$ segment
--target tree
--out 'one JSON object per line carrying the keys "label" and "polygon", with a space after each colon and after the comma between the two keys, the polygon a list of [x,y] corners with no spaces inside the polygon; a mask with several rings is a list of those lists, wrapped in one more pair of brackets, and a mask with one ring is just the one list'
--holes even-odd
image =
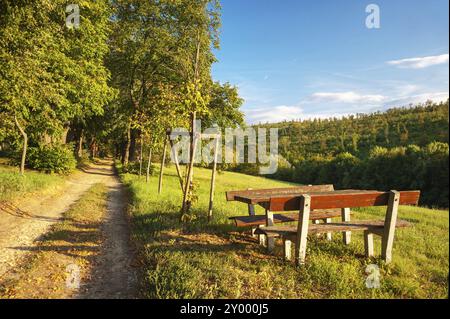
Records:
{"label": "tree", "polygon": [[36,0],[18,1],[5,0],[1,3],[0,22],[0,111],[4,116],[13,118],[24,139],[21,163],[25,162],[28,137],[33,144],[39,144],[54,138],[59,142],[65,142],[64,135],[73,119],[101,113],[103,106],[110,100],[112,93],[107,84],[108,73],[102,62],[104,56],[108,49],[107,42],[108,1],[104,0],[93,3],[89,1],[81,1],[80,6],[83,13],[80,28],[69,29],[65,25],[65,1]]}

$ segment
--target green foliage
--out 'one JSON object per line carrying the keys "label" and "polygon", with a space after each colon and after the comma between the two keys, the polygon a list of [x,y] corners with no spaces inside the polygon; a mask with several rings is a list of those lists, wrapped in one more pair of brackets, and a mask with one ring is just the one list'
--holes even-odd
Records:
{"label": "green foliage", "polygon": [[261,125],[264,127],[279,127],[279,150],[281,155],[294,165],[302,159],[317,156],[334,156],[343,152],[348,152],[360,158],[365,158],[375,146],[390,148],[398,146],[407,146],[413,144],[422,147],[434,141],[449,143],[449,124],[448,101],[441,103],[428,103],[412,107],[391,109],[385,112],[379,112],[371,114],[360,114],[341,118],[319,119],[285,122]]}
{"label": "green foliage", "polygon": [[333,157],[314,156],[299,162],[294,168],[280,170],[271,177],[304,184],[333,184],[338,189],[355,188],[385,190],[413,190],[418,189],[422,191],[420,204],[435,207],[449,207],[449,146],[445,143],[435,142],[421,148],[415,145],[410,145],[406,147],[397,147],[389,149],[377,146],[370,150],[367,158],[359,159],[349,153],[345,152]]}
{"label": "green foliage", "polygon": [[211,97],[208,108],[209,114],[203,118],[203,123],[204,127],[209,127],[215,124],[222,128],[236,127],[238,125],[243,126],[244,122],[243,113],[239,110],[243,103],[243,99],[239,97],[237,88],[232,86],[228,83],[221,84],[218,82],[214,82],[212,86]]}
{"label": "green foliage", "polygon": [[68,174],[75,168],[77,163],[75,158],[71,147],[64,145],[46,145],[39,147],[30,147],[27,156],[27,163],[29,167],[34,169],[48,173]]}

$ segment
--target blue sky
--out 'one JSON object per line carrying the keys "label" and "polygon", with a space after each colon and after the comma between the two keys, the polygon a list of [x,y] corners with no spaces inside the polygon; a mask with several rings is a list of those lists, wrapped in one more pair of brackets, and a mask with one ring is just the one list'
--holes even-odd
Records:
{"label": "blue sky", "polygon": [[[213,68],[213,79],[236,85],[245,101],[243,110],[249,123],[268,122],[305,118],[339,116],[361,112],[370,112],[427,100],[444,100],[448,98],[449,76],[448,56],[449,50],[449,0],[387,0],[340,0],[222,0],[221,49],[215,53],[219,61]],[[370,29],[366,28],[366,6],[373,3],[380,7],[380,29]]]}

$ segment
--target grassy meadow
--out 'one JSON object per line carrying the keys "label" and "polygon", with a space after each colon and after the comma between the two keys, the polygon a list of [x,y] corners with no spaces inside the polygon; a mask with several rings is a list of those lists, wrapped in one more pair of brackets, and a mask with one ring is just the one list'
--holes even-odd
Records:
{"label": "grassy meadow", "polygon": [[[311,238],[308,243],[307,264],[300,268],[283,261],[281,246],[279,242],[271,256],[248,235],[248,230],[238,229],[228,220],[229,216],[247,214],[247,208],[243,203],[225,202],[225,191],[250,188],[283,187],[289,183],[230,172],[221,172],[217,177],[213,220],[208,224],[206,216],[208,207],[210,170],[197,168],[194,177],[197,189],[198,202],[194,204],[188,223],[180,223],[179,218],[182,195],[174,166],[165,170],[162,195],[157,194],[158,177],[153,175],[147,184],[144,177],[128,174],[121,174],[122,181],[130,188],[132,204],[130,208],[132,227],[132,238],[137,244],[143,269],[142,282],[142,296],[148,298],[448,298],[449,212],[415,207],[400,207],[399,217],[412,223],[414,227],[397,230],[394,246],[393,264],[385,265],[379,258],[365,259],[362,233],[352,233],[352,244],[343,246],[341,234],[334,234],[332,242],[321,238]],[[381,271],[381,289],[368,289],[365,285],[367,264],[378,264]],[[385,207],[358,209],[351,217],[355,219],[384,218]],[[380,255],[380,240],[375,235],[375,255]]]}

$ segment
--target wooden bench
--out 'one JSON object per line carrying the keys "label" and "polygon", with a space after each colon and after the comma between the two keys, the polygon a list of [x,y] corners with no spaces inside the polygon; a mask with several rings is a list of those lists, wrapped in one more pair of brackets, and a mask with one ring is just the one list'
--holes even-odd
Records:
{"label": "wooden bench", "polygon": [[[274,246],[274,238],[278,237],[278,234],[263,235],[254,233],[259,226],[269,226],[281,223],[294,222],[298,222],[298,213],[293,213],[273,214],[268,207],[271,197],[276,196],[293,196],[300,195],[304,193],[315,192],[329,192],[334,191],[334,186],[330,184],[324,185],[316,185],[300,186],[284,188],[261,189],[253,190],[251,189],[225,192],[227,201],[240,201],[248,205],[248,215],[244,216],[235,216],[228,218],[234,221],[237,227],[252,227],[252,235],[258,235],[261,244],[266,245],[270,252]],[[326,223],[330,223],[334,217],[343,217],[343,220],[350,220],[350,211],[345,211],[345,217],[340,209],[313,210],[310,215],[310,219],[316,223],[321,220]],[[265,215],[255,215],[255,205],[259,205],[265,208]],[[327,238],[331,241],[331,233],[327,233]],[[350,240],[348,235],[348,243]]]}
{"label": "wooden bench", "polygon": [[[307,235],[312,234],[335,232],[343,232],[345,241],[346,234],[352,231],[364,231],[365,251],[367,257],[373,256],[373,235],[378,235],[382,237],[382,257],[388,264],[392,259],[392,251],[395,229],[397,227],[408,227],[409,223],[397,219],[399,205],[417,205],[421,191],[393,191],[389,192],[367,191],[357,191],[350,190],[324,193],[311,193],[295,197],[290,196],[270,198],[269,211],[291,211],[295,209],[299,209],[298,226],[278,226],[274,225],[258,228],[256,232],[268,236],[280,236],[284,243],[284,255],[286,260],[291,260],[291,244],[295,242],[295,260],[298,265],[305,263],[307,240]],[[319,209],[338,209],[346,210],[357,207],[369,207],[372,206],[387,206],[385,219],[381,221],[347,221],[316,225],[309,225],[311,211]]]}

